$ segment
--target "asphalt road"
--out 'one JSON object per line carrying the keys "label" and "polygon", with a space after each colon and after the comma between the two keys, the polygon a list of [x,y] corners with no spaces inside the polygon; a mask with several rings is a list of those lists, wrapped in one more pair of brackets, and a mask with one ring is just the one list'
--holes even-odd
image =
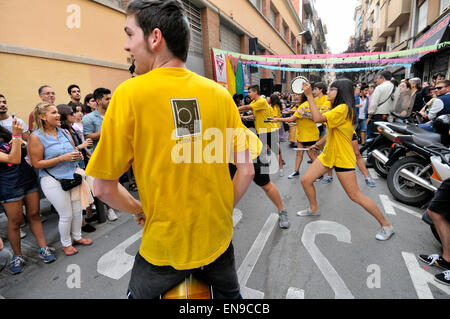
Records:
{"label": "asphalt road", "polygon": [[[295,152],[282,142],[283,153],[286,163],[285,176],[271,175],[272,180],[279,190],[291,221],[291,227],[285,231],[278,227],[275,207],[261,189],[253,183],[234,211],[235,233],[233,238],[238,274],[244,298],[293,299],[431,299],[450,299],[450,287],[436,283],[432,276],[442,270],[422,264],[417,258],[418,253],[441,253],[440,244],[435,240],[426,224],[421,221],[422,209],[403,205],[393,200],[384,180],[371,171],[377,185],[374,189],[365,185],[362,174],[357,173],[359,187],[368,196],[374,200],[394,227],[396,233],[389,241],[381,242],[374,238],[379,229],[378,223],[358,205],[349,200],[336,178],[331,184],[316,183],[321,217],[297,217],[295,213],[308,205],[298,178],[291,180],[286,177],[294,168]],[[0,296],[7,299],[35,298],[40,299],[69,299],[73,298],[92,299],[100,298],[113,299],[125,298],[131,267],[140,243],[141,227],[137,226],[131,216],[121,212],[117,221],[94,225],[98,230],[89,235],[95,243],[89,247],[80,247],[77,255],[67,257],[62,252],[57,229],[57,215],[51,214],[44,202],[42,212],[49,218],[44,224],[47,240],[56,250],[57,262],[47,265],[38,259],[36,241],[27,227],[28,236],[22,240],[24,253],[27,263],[23,273],[13,277],[6,268],[0,274]],[[6,218],[0,218],[0,235],[6,238]],[[305,159],[301,169],[301,175],[309,167]]]}

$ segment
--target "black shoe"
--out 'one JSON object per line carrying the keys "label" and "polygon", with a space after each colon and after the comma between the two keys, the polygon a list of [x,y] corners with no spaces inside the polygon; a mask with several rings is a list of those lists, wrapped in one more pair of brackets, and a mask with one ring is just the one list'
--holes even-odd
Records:
{"label": "black shoe", "polygon": [[434,276],[436,281],[445,285],[450,285],[450,271],[448,270],[449,271],[445,271],[442,273],[438,274]]}
{"label": "black shoe", "polygon": [[431,255],[419,255],[419,259],[429,265],[433,265],[448,270],[450,270],[450,263],[443,259],[443,257],[437,254],[433,254]]}
{"label": "black shoe", "polygon": [[83,232],[87,232],[90,233],[96,231],[96,228],[89,224],[84,225],[86,226],[82,226],[82,228],[81,228]]}

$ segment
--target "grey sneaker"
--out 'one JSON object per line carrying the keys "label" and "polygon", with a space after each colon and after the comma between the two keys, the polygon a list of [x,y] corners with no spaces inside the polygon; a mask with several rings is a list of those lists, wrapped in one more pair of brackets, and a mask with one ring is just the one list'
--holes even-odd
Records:
{"label": "grey sneaker", "polygon": [[381,241],[385,241],[389,239],[394,233],[393,229],[388,229],[388,228],[383,226],[380,231],[376,234],[376,239]]}
{"label": "grey sneaker", "polygon": [[312,216],[320,216],[320,212],[318,211],[314,212],[309,209],[311,208],[306,208],[308,209],[302,210],[296,213],[298,217],[299,216],[303,217]]}
{"label": "grey sneaker", "polygon": [[376,187],[376,185],[374,181],[369,177],[370,178],[366,178],[365,181],[368,186],[372,187]]}
{"label": "grey sneaker", "polygon": [[290,223],[287,215],[287,211],[282,210],[284,211],[278,211],[279,221],[279,227],[283,229],[288,229],[290,225]]}
{"label": "grey sneaker", "polygon": [[327,184],[332,182],[333,181],[333,177],[331,176],[325,176],[327,177],[323,178],[321,182],[324,184]]}

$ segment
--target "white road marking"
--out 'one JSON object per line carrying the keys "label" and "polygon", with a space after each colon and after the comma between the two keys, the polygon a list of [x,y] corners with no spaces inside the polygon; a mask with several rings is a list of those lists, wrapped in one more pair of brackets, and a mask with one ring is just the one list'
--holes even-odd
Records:
{"label": "white road marking", "polygon": [[288,290],[286,297],[286,299],[305,299],[304,294],[304,290],[298,288],[292,287],[291,286]]}
{"label": "white road marking", "polygon": [[[247,290],[246,285],[251,274],[258,260],[269,237],[278,220],[278,215],[272,212],[269,216],[249,251],[244,259],[237,272],[239,282],[242,288],[242,294],[244,298],[253,298],[244,294]],[[265,293],[259,292],[257,293],[263,297]]]}
{"label": "white road marking", "polygon": [[301,239],[305,247],[329,284],[335,293],[335,299],[354,299],[354,297],[341,278],[325,256],[324,256],[315,243],[315,237],[319,234],[330,234],[335,236],[338,241],[351,244],[351,237],[350,230],[343,225],[330,221],[317,221],[311,222],[305,226],[303,234]]}
{"label": "white road marking", "polygon": [[110,278],[118,280],[131,270],[133,266],[135,257],[126,253],[126,249],[142,237],[143,230],[141,230],[102,256],[99,260],[97,264],[97,272],[101,274]]}
{"label": "white road marking", "polygon": [[372,168],[368,168],[368,170],[369,174],[372,179],[379,179],[379,176],[377,172]]}
{"label": "white road marking", "polygon": [[379,196],[384,208],[385,212],[388,214],[392,215],[396,215],[395,208],[396,208],[414,216],[420,219],[422,218],[422,214],[416,212],[396,202],[391,200],[387,195],[380,194]]}
{"label": "white road marking", "polygon": [[438,288],[449,295],[450,295],[450,286],[447,286],[436,281],[435,280],[433,275],[423,269],[419,264],[414,254],[405,252],[401,252],[404,259],[415,289],[419,299],[434,299],[434,298],[428,284],[431,284]]}

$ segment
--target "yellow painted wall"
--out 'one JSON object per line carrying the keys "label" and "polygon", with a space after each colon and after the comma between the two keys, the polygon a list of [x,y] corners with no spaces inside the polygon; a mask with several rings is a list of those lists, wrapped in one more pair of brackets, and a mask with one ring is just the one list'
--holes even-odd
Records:
{"label": "yellow painted wall", "polygon": [[[123,13],[100,4],[87,0],[0,0],[0,42],[23,46],[96,58],[119,63],[127,63],[128,53],[122,49],[127,38],[123,30],[126,18]],[[80,9],[80,28],[68,28],[67,21],[74,12],[67,12],[71,5],[77,5]]]}
{"label": "yellow painted wall", "polygon": [[41,101],[38,95],[38,88],[45,84],[52,86],[56,94],[55,105],[64,104],[70,101],[67,91],[67,87],[72,84],[76,84],[80,86],[82,98],[89,93],[98,87],[104,87],[109,89],[113,92],[118,85],[130,77],[129,71],[84,64],[9,54],[0,53],[0,68],[2,76],[0,76],[0,93],[4,95],[8,101],[9,115],[13,112],[19,117],[28,123],[28,115],[33,109],[35,105]]}
{"label": "yellow painted wall", "polygon": [[[233,18],[234,21],[254,36],[258,38],[258,41],[269,47],[271,49],[277,54],[282,55],[293,54],[289,46],[282,40],[280,36],[262,17],[247,0],[210,0],[216,7],[220,9],[221,13]],[[283,0],[274,0],[273,4],[280,14],[292,32],[296,35],[300,33],[300,29],[296,24]]]}

